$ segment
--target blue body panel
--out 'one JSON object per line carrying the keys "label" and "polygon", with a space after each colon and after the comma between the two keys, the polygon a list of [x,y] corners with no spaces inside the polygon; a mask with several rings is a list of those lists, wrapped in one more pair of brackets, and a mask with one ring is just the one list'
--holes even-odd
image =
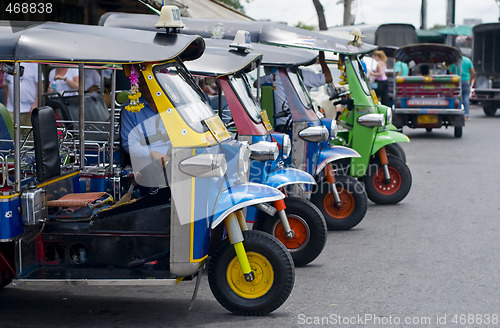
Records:
{"label": "blue body panel", "polygon": [[329,148],[322,149],[320,152],[317,168],[315,174],[319,174],[326,164],[340,159],[347,158],[357,157],[361,157],[358,152],[350,148],[342,146],[329,146]]}
{"label": "blue body panel", "polygon": [[266,185],[276,188],[280,188],[290,184],[310,184],[315,185],[316,183],[313,176],[306,172],[297,169],[291,168],[283,168],[274,171],[268,175],[267,179],[265,182]]}
{"label": "blue body panel", "polygon": [[252,183],[247,183],[234,186],[221,192],[214,212],[212,226],[214,228],[228,215],[233,212],[242,208],[256,204],[267,202],[271,202],[285,198],[285,195],[276,189],[265,185]]}
{"label": "blue body panel", "polygon": [[0,200],[0,240],[7,240],[15,237],[23,233],[24,231],[21,220],[20,210],[20,199],[19,195],[15,195],[15,196]]}

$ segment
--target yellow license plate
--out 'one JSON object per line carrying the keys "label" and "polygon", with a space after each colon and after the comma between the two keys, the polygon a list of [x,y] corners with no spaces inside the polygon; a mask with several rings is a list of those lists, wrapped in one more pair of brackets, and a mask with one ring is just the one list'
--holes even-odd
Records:
{"label": "yellow license plate", "polygon": [[438,123],[438,116],[436,115],[418,115],[417,120],[418,123],[423,124],[433,124]]}

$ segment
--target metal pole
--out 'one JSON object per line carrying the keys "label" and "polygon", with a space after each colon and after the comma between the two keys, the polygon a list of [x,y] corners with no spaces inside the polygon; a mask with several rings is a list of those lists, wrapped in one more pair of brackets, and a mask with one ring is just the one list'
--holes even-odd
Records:
{"label": "metal pole", "polygon": [[427,0],[421,0],[421,24],[420,29],[424,30],[427,29]]}
{"label": "metal pole", "polygon": [[38,82],[37,87],[38,91],[37,95],[38,101],[38,107],[42,107],[44,104],[43,90],[42,65],[40,64],[38,64]]}
{"label": "metal pole", "polygon": [[446,23],[448,27],[453,27],[455,24],[455,0],[448,0],[447,3],[447,19]]}
{"label": "metal pole", "polygon": [[111,82],[111,108],[110,127],[110,131],[109,146],[108,144],[109,150],[109,172],[112,176],[114,174],[113,170],[114,158],[114,152],[113,154],[114,146],[114,132],[115,110],[115,101],[116,94],[115,96],[116,90],[116,69],[112,69]]}
{"label": "metal pole", "polygon": [[84,66],[83,62],[78,64],[79,76],[79,134],[79,151],[80,149],[79,158],[79,168],[82,169],[84,168],[85,142],[85,130],[84,107],[84,95],[85,89],[84,85],[85,81],[84,73]]}
{"label": "metal pole", "polygon": [[14,188],[16,193],[19,193],[21,190],[20,151],[20,77],[20,73],[21,67],[19,62],[15,62],[14,67],[14,90],[13,94],[14,98],[13,107],[14,138],[14,157],[15,179]]}

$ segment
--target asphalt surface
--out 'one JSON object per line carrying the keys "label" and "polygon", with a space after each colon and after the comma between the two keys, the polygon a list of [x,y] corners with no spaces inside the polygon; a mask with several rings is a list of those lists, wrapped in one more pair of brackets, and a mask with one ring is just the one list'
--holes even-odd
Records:
{"label": "asphalt surface", "polygon": [[191,311],[187,310],[195,282],[185,282],[178,285],[158,288],[148,287],[31,287],[10,285],[0,291],[0,327],[238,327],[312,327],[316,326],[367,327],[500,327],[500,201],[500,182],[498,170],[500,166],[500,114],[493,118],[485,117],[481,109],[473,106],[461,139],[453,138],[453,129],[439,129],[429,133],[422,129],[414,130],[405,127],[404,131],[411,139],[411,143],[403,145],[413,177],[413,186],[407,198],[397,205],[381,206],[370,203],[366,217],[355,229],[342,232],[329,232],[325,250],[311,265],[296,269],[296,280],[292,294],[283,306],[267,317],[240,317],[231,314],[218,304],[210,291],[206,277],[202,281],[197,301]]}

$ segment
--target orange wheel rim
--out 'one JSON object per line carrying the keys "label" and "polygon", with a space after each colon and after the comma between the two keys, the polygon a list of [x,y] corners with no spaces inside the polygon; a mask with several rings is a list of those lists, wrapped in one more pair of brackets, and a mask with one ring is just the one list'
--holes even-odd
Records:
{"label": "orange wheel rim", "polygon": [[399,171],[389,166],[390,183],[388,183],[385,178],[384,172],[381,167],[373,177],[373,181],[375,189],[382,195],[392,195],[396,193],[400,189],[402,181]]}
{"label": "orange wheel rim", "polygon": [[335,219],[344,219],[350,216],[353,212],[355,208],[355,199],[353,194],[344,188],[337,188],[338,193],[341,201],[341,206],[338,206],[335,201],[333,194],[331,191],[327,193],[323,199],[323,207],[326,213],[331,217]]}
{"label": "orange wheel rim", "polygon": [[310,238],[310,230],[308,225],[305,220],[298,216],[289,214],[287,216],[291,229],[295,232],[295,236],[292,238],[287,238],[286,234],[280,221],[275,225],[274,232],[275,237],[281,241],[290,252],[296,252],[303,249],[307,244]]}

